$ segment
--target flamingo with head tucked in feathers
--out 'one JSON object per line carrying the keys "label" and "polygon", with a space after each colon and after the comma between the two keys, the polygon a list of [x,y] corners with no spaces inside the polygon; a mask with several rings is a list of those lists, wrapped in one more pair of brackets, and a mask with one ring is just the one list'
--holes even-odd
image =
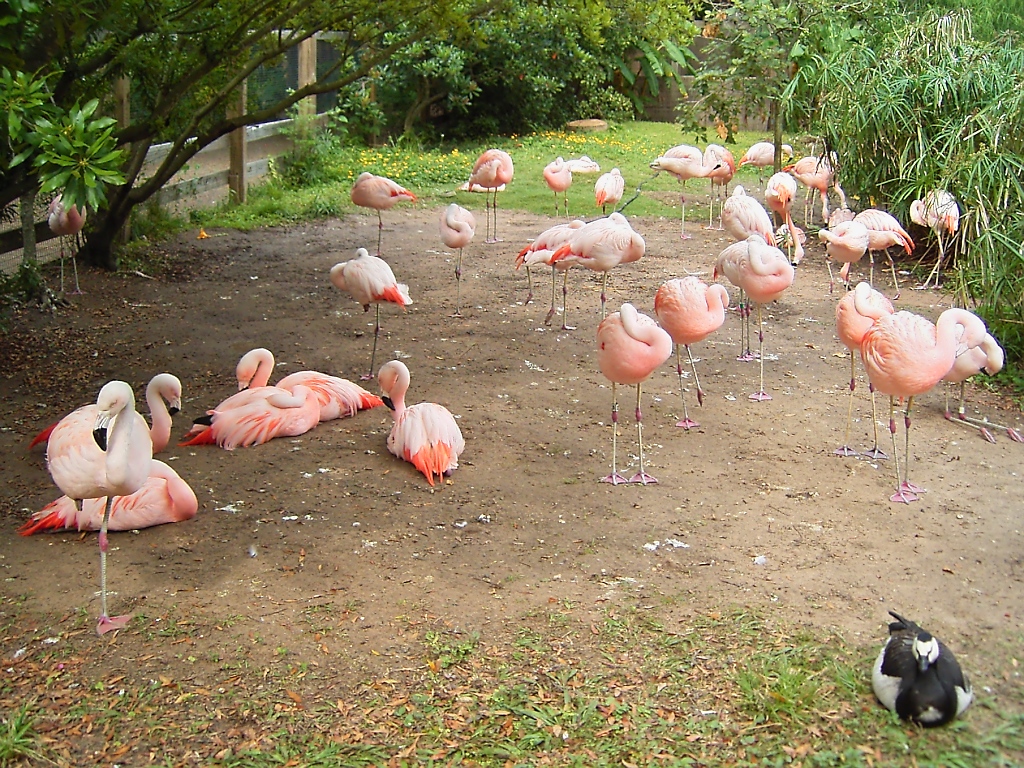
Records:
{"label": "flamingo with head tucked in feathers", "polygon": [[563,194],[566,219],[569,219],[567,192],[572,183],[572,169],[560,156],[543,168],[543,177],[545,182],[554,194],[554,215],[558,217],[558,203],[557,198],[559,193]]}
{"label": "flamingo with head tucked in feathers", "polygon": [[455,272],[457,280],[457,295],[455,317],[461,317],[461,283],[463,250],[473,239],[476,225],[475,218],[471,212],[452,202],[442,213],[439,224],[440,236],[447,248],[459,248],[458,262]]}
{"label": "flamingo with head tucked in feathers", "polygon": [[[65,206],[61,195],[57,195],[50,203],[48,213],[48,225],[51,231],[59,237],[60,255],[60,291],[64,293],[64,279],[65,239],[74,239],[76,244],[80,233],[84,227],[87,213],[84,209],[80,212],[76,205]],[[78,277],[76,255],[77,246],[71,257],[74,270],[75,282],[74,294],[81,294]]]}
{"label": "flamingo with head tucked in feathers", "polygon": [[416,196],[411,192],[387,177],[379,176],[364,171],[357,179],[350,192],[350,198],[355,205],[376,210],[379,222],[377,251],[378,257],[381,252],[381,248],[383,225],[381,212],[389,209],[399,202],[404,201],[417,202]]}
{"label": "flamingo with head tucked in feathers", "polygon": [[945,388],[945,411],[944,416],[948,420],[974,428],[989,442],[996,442],[991,429],[1003,430],[1010,439],[1016,442],[1024,442],[1024,438],[1016,429],[989,421],[987,418],[977,419],[966,415],[965,397],[966,381],[982,371],[988,375],[995,375],[1002,369],[1004,362],[1004,351],[992,334],[986,334],[982,343],[958,354],[951,370],[943,378],[943,383],[960,384],[960,399],[958,411],[955,416],[950,412],[948,387]]}
{"label": "flamingo with head tucked in feathers", "polygon": [[620,202],[624,192],[625,183],[620,171],[617,167],[599,177],[595,185],[595,202],[601,209],[603,215],[607,206],[615,207]]}
{"label": "flamingo with head tucked in feathers", "polygon": [[[497,221],[497,193],[513,180],[514,166],[511,156],[507,152],[497,149],[488,149],[480,155],[474,165],[466,188],[471,190],[475,187],[483,188],[485,195],[485,243],[489,244],[499,242],[496,231]],[[489,196],[493,192],[493,206]],[[493,230],[491,224],[492,210],[493,208]]]}
{"label": "flamingo with head tucked in feathers", "polygon": [[944,235],[951,237],[958,231],[960,214],[956,199],[946,190],[932,190],[921,199],[912,202],[910,210],[911,220],[918,225],[930,228],[936,235],[938,241],[939,255],[935,266],[920,289],[926,289],[934,277],[937,287],[941,274],[941,268],[945,255]]}

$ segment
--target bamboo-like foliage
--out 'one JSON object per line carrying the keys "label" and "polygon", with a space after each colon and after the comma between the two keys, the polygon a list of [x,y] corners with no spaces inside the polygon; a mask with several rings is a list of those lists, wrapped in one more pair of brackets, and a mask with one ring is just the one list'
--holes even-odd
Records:
{"label": "bamboo-like foliage", "polygon": [[973,38],[969,14],[955,13],[942,16],[932,15],[899,27],[820,62],[820,103],[816,127],[839,156],[839,176],[848,191],[906,220],[911,201],[934,189],[947,189],[957,198],[961,213],[960,232],[953,242],[950,278],[960,300],[979,309],[1014,361],[1024,360],[1024,129],[1024,47],[1014,34],[987,43]]}

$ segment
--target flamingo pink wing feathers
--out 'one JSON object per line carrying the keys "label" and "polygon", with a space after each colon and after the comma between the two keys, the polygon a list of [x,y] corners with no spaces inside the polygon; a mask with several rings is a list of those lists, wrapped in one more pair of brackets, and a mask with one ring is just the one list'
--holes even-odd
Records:
{"label": "flamingo pink wing feathers", "polygon": [[555,192],[564,192],[571,186],[572,180],[572,172],[569,165],[560,157],[547,165],[543,170],[543,177],[547,185]]}
{"label": "flamingo pink wing feathers", "polygon": [[746,195],[742,187],[737,187],[729,198],[725,201],[722,211],[722,225],[726,232],[736,240],[745,240],[751,235],[756,234],[762,236],[767,244],[774,246],[776,243],[771,220],[765,208],[753,197]]}
{"label": "flamingo pink wing feathers", "polygon": [[442,213],[439,224],[439,230],[442,241],[449,248],[463,248],[471,242],[475,233],[476,222],[472,212],[452,202]]}
{"label": "flamingo pink wing feathers", "polygon": [[659,287],[654,300],[654,310],[660,324],[670,335],[675,343],[686,345],[698,343],[723,325],[725,318],[725,311],[728,306],[728,293],[722,285],[709,286],[695,275],[670,280]]}
{"label": "flamingo pink wing feathers", "polygon": [[598,206],[612,205],[613,206],[620,202],[624,192],[624,180],[618,168],[613,168],[611,171],[601,176],[595,184],[595,201]]}
{"label": "flamingo pink wing feathers", "polygon": [[304,386],[313,391],[317,398],[320,409],[319,422],[353,416],[360,410],[373,408],[384,405],[381,398],[348,380],[314,371],[300,371],[285,377],[277,383],[278,387],[292,391],[298,386]]}
{"label": "flamingo pink wing feathers", "polygon": [[358,178],[351,191],[350,196],[353,203],[359,206],[371,208],[380,211],[389,209],[399,202],[404,201],[416,202],[417,198],[411,192],[387,177],[379,176],[364,172]]}
{"label": "flamingo pink wing feathers", "polygon": [[880,316],[893,313],[894,308],[889,299],[865,282],[860,282],[853,290],[846,293],[836,305],[836,322],[837,334],[844,345],[851,350],[859,350],[864,335]]}
{"label": "flamingo pink wing feathers", "polygon": [[[599,368],[604,376],[617,384],[632,385],[641,383],[649,377],[653,371],[665,362],[672,353],[673,345],[672,337],[651,318],[639,313],[630,305],[623,306],[629,306],[629,310],[621,310],[607,316],[599,325],[597,331],[597,358]],[[623,311],[635,316],[634,327],[629,327],[629,316],[623,321]]]}
{"label": "flamingo pink wing feathers", "polygon": [[469,184],[471,188],[475,185],[490,190],[511,182],[514,175],[514,166],[511,156],[502,150],[494,149],[488,149],[480,155],[473,167],[469,180]]}
{"label": "flamingo pink wing feathers", "polygon": [[458,458],[465,448],[464,439],[452,414],[441,405],[427,402],[408,407],[395,417],[395,421],[387,441],[388,448],[391,453],[413,464],[427,479],[430,485],[434,486],[434,475],[440,480],[444,473],[458,468]]}
{"label": "flamingo pink wing feathers", "polygon": [[303,434],[316,426],[320,419],[320,403],[314,392],[307,387],[299,385],[292,391],[278,387],[264,387],[236,394],[208,413],[211,417],[211,426],[181,445],[217,444],[229,451],[241,446],[259,445],[276,437],[297,436]]}
{"label": "flamingo pink wing feathers", "polygon": [[894,245],[901,245],[909,255],[916,247],[910,236],[895,217],[888,213],[877,209],[868,209],[859,213],[854,217],[854,221],[859,221],[867,228],[869,236],[869,248],[873,251],[880,251]]}
{"label": "flamingo pink wing feathers", "polygon": [[577,219],[571,222],[558,224],[544,231],[529,245],[522,249],[517,257],[515,266],[517,270],[523,264],[531,265],[541,263],[550,264],[550,258],[557,249],[569,242],[575,232],[585,226],[585,222]]}

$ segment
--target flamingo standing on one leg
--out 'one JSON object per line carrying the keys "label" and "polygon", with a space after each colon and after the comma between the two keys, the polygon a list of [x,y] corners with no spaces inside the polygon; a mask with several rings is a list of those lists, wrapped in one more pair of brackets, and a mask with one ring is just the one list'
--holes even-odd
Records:
{"label": "flamingo standing on one leg", "polygon": [[[943,312],[934,325],[924,317],[905,311],[881,316],[864,335],[861,344],[861,356],[870,381],[875,389],[890,396],[890,413],[889,426],[892,437],[898,489],[890,501],[906,503],[916,500],[923,490],[908,480],[910,413],[914,397],[931,389],[953,368],[959,344],[970,348],[981,344],[986,334],[985,322],[967,310],[952,308]],[[904,473],[901,479],[896,444],[895,401],[897,397],[907,399],[904,415],[906,434]],[[958,326],[962,328],[962,334],[958,334]]]}
{"label": "flamingo standing on one leg", "polygon": [[[603,375],[612,382],[613,407],[612,412],[613,442],[612,473],[601,480],[615,485],[623,483],[657,484],[657,479],[645,472],[643,456],[641,398],[641,385],[672,353],[672,338],[650,318],[641,314],[629,303],[624,303],[619,311],[608,316],[599,325],[597,331],[598,350],[597,355],[598,365]],[[627,481],[617,470],[616,457],[616,436],[618,420],[618,407],[616,393],[616,384],[637,385],[637,402],[635,414],[637,424],[640,471]]]}
{"label": "flamingo standing on one leg", "polygon": [[910,210],[911,220],[921,226],[928,227],[936,234],[939,248],[939,255],[935,266],[920,289],[926,289],[933,278],[937,287],[941,274],[941,266],[945,257],[944,233],[951,237],[958,231],[960,214],[956,199],[946,190],[934,190],[927,193],[923,199],[913,201]]}
{"label": "flamingo standing on one leg", "polygon": [[[765,191],[765,200],[769,209],[780,217],[788,232],[794,232],[796,228],[791,217],[791,206],[797,192],[796,180],[789,173],[779,172],[769,178]],[[798,238],[793,238],[793,247],[789,252],[791,263],[795,266],[800,263],[804,255],[804,250]]]}
{"label": "flamingo standing on one leg", "polygon": [[567,195],[567,191],[572,183],[572,169],[560,156],[543,168],[543,177],[545,182],[554,194],[554,211],[556,218],[558,214],[558,208],[557,197],[559,193],[563,194],[566,219],[569,219]]}
{"label": "flamingo standing on one leg", "polygon": [[373,209],[377,211],[379,223],[377,254],[380,256],[383,226],[381,211],[391,209],[397,202],[404,201],[417,202],[416,196],[411,192],[387,177],[373,175],[368,172],[363,172],[357,179],[351,190],[350,197],[352,202],[356,205]]}
{"label": "flamingo standing on one leg", "polygon": [[879,251],[884,251],[890,262],[895,289],[894,299],[898,299],[900,295],[900,290],[894,262],[888,252],[888,248],[895,245],[902,246],[908,255],[913,253],[915,245],[909,234],[902,227],[897,219],[887,212],[876,209],[867,209],[855,215],[854,220],[864,224],[868,231],[869,239],[868,249],[871,262],[871,280],[873,284],[874,252]]}
{"label": "flamingo standing on one leg", "polygon": [[830,294],[834,288],[834,279],[831,267],[831,259],[845,263],[839,274],[845,286],[849,290],[849,274],[852,264],[860,260],[868,250],[870,243],[869,231],[864,224],[855,220],[839,223],[834,230],[823,229],[819,230],[819,239],[826,243],[827,258],[826,262],[830,276]]}
{"label": "flamingo standing on one leg", "polygon": [[512,181],[514,174],[514,168],[511,156],[502,150],[496,149],[488,149],[479,156],[471,172],[468,184],[469,190],[476,186],[485,189],[485,208],[488,215],[492,209],[486,194],[493,191],[493,235],[490,222],[490,216],[485,216],[486,230],[485,243],[494,243],[499,242],[496,231],[497,219],[497,194],[499,190]]}
{"label": "flamingo standing on one leg", "polygon": [[982,371],[989,375],[995,375],[1002,369],[1004,362],[1004,351],[991,334],[986,334],[982,343],[959,354],[950,372],[943,378],[943,382],[960,385],[960,402],[957,414],[954,418],[949,408],[948,386],[946,392],[945,419],[976,428],[987,441],[995,443],[995,439],[989,429],[993,428],[1005,431],[1008,437],[1016,442],[1024,442],[1024,438],[1016,429],[991,422],[987,418],[977,419],[966,416],[965,399],[966,380]]}
{"label": "flamingo standing on one leg", "polygon": [[689,346],[700,341],[722,326],[729,303],[728,293],[725,287],[717,284],[709,286],[696,276],[688,276],[684,278],[669,280],[659,287],[654,300],[654,310],[660,324],[670,335],[676,347],[677,366],[684,416],[676,425],[687,430],[700,424],[689,419],[684,395],[680,345],[685,346],[696,386],[698,404],[702,406],[704,397]]}
{"label": "flamingo standing on one leg", "polygon": [[595,201],[604,215],[606,207],[610,205],[613,209],[620,202],[624,192],[625,183],[620,171],[617,167],[599,177],[595,185]]}
{"label": "flamingo standing on one leg", "polygon": [[471,212],[452,202],[441,214],[439,225],[441,238],[447,248],[459,248],[458,263],[455,272],[457,280],[457,299],[454,317],[460,317],[462,261],[464,247],[470,243],[474,237],[476,224],[475,218]]}
{"label": "flamingo standing on one leg", "polygon": [[382,259],[372,256],[363,248],[358,248],[355,259],[334,265],[330,272],[330,278],[333,285],[341,290],[346,291],[363,306],[364,312],[369,310],[370,304],[374,304],[376,309],[374,336],[369,373],[361,377],[361,381],[373,379],[372,374],[380,329],[380,304],[390,302],[405,308],[413,303],[407,285],[398,283],[390,266]]}
{"label": "flamingo standing on one leg", "polygon": [[541,233],[531,244],[520,251],[516,261],[515,269],[525,264],[530,288],[526,303],[530,302],[533,294],[530,267],[539,264],[546,264],[552,267],[551,307],[545,319],[545,325],[549,325],[555,313],[555,281],[556,271],[563,271],[563,319],[562,330],[575,330],[567,324],[567,313],[565,300],[567,293],[567,274],[574,262],[570,260],[562,260],[553,264],[551,258],[556,250],[568,242],[577,231],[586,224],[581,220],[575,220],[571,222],[558,224]]}
{"label": "flamingo standing on one leg", "polygon": [[723,204],[728,195],[728,186],[735,174],[737,169],[734,157],[730,150],[720,145],[710,144],[704,149],[703,160],[703,165],[715,167],[708,177],[711,183],[711,190],[709,212],[709,222],[707,229],[713,229],[714,214],[714,202],[719,197],[716,187],[720,188]]}
{"label": "flamingo standing on one leg", "polygon": [[123,627],[131,616],[109,617],[107,608],[106,577],[107,531],[115,497],[133,494],[143,486],[150,474],[153,446],[149,428],[142,416],[136,413],[134,393],[129,385],[121,381],[110,381],[102,388],[97,399],[95,412],[90,411],[82,418],[78,416],[80,409],[62,420],[52,431],[47,446],[47,463],[51,476],[63,493],[76,501],[107,497],[99,532],[101,613],[97,629],[99,634]]}
{"label": "flamingo standing on one leg", "polygon": [[783,171],[791,173],[794,177],[808,188],[808,196],[805,200],[805,226],[809,225],[809,219],[807,202],[812,191],[818,191],[822,204],[822,221],[826,223],[829,219],[828,191],[834,180],[834,175],[831,163],[826,157],[808,156],[791,165],[784,167]]}
{"label": "flamingo standing on one leg", "polygon": [[[84,209],[80,212],[76,206],[65,207],[61,195],[57,195],[49,204],[48,225],[51,230],[59,239],[61,269],[60,273],[61,293],[64,292],[64,253],[65,238],[74,238],[76,242],[85,224],[87,213]],[[75,278],[75,287],[74,294],[81,294],[77,270],[76,252],[71,255]]]}
{"label": "flamingo standing on one leg", "polygon": [[752,400],[764,401],[773,399],[764,389],[764,371],[762,305],[778,299],[793,282],[795,275],[794,269],[784,254],[777,248],[767,245],[759,235],[751,235],[746,241],[730,245],[720,253],[714,269],[714,278],[723,273],[733,284],[742,289],[757,306],[759,335],[760,389],[748,397]]}
{"label": "flamingo standing on one leg", "polygon": [[676,178],[680,182],[682,189],[680,196],[682,212],[681,217],[681,239],[688,239],[692,236],[685,233],[685,183],[687,179],[696,178],[707,178],[718,168],[719,164],[705,165],[703,153],[695,147],[687,145],[679,145],[666,151],[664,155],[649,164],[651,168],[657,171],[666,171]]}
{"label": "flamingo standing on one leg", "polygon": [[447,409],[436,403],[425,402],[406,407],[405,398],[410,382],[410,373],[406,365],[396,360],[383,364],[378,375],[379,385],[385,396],[384,402],[393,412],[394,423],[387,440],[387,447],[392,454],[413,464],[427,479],[433,488],[435,474],[438,479],[449,476],[458,466],[458,458],[466,446],[456,420]]}
{"label": "flamingo standing on one leg", "polygon": [[[892,303],[882,294],[864,282],[859,282],[852,292],[847,292],[837,304],[836,311],[836,328],[839,339],[850,352],[851,372],[848,414],[843,445],[834,452],[841,456],[852,456],[857,454],[849,446],[849,438],[856,381],[855,366],[855,352],[860,350],[863,336],[881,315],[892,314],[894,310]],[[877,416],[873,386],[871,386],[872,422],[874,433],[874,447],[863,455],[877,459],[889,458],[878,446]]]}
{"label": "flamingo standing on one leg", "polygon": [[[774,167],[775,149],[774,142],[757,142],[746,151],[736,167],[741,168],[746,165],[750,165],[756,167],[758,171],[758,183],[763,184],[763,168]],[[793,156],[793,150],[791,146],[783,143],[782,148],[783,161]]]}

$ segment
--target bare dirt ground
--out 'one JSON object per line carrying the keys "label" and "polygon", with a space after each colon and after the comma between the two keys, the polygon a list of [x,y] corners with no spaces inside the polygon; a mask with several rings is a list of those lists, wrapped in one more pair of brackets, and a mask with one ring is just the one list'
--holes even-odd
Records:
{"label": "bare dirt ground", "polygon": [[[694,614],[747,605],[787,622],[836,629],[856,644],[880,643],[890,608],[917,619],[943,637],[990,696],[1021,685],[1010,656],[1019,655],[1024,616],[1023,447],[1000,435],[995,445],[944,419],[941,389],[922,397],[914,415],[911,478],[929,490],[913,505],[892,504],[893,462],[833,456],[843,436],[849,363],[833,331],[837,293],[830,296],[822,251],[813,245],[786,296],[766,310],[766,403],[752,402],[758,364],[738,362],[739,320],[733,313],[719,332],[694,349],[707,398],[702,409],[686,394],[701,428],[685,432],[673,359],[644,388],[645,460],[659,484],[614,486],[597,482],[611,467],[611,388],[596,367],[594,338],[599,316],[599,274],[570,272],[570,333],[544,326],[549,277],[539,275],[533,303],[526,305],[526,274],[512,270],[515,252],[552,222],[544,217],[500,210],[501,245],[484,245],[482,231],[464,255],[463,318],[454,318],[454,256],[439,245],[436,208],[396,209],[385,215],[384,255],[416,300],[407,313],[386,306],[377,365],[400,356],[413,372],[408,402],[437,401],[457,415],[468,446],[450,482],[432,490],[416,469],[386,452],[391,413],[382,408],[320,425],[306,435],[230,452],[212,447],[169,448],[162,456],[193,486],[201,505],[195,520],[111,537],[110,578],[113,611],[139,613],[150,630],[169,614],[260,639],[267,657],[280,647],[325,660],[335,674],[355,678],[392,668],[410,648],[394,617],[428,616],[497,644],[531,611],[563,599],[588,610],[626,600]],[[169,370],[183,381],[185,401],[173,435],[235,390],[233,366],[250,347],[267,346],[277,357],[277,376],[310,368],[356,380],[369,366],[373,316],[329,284],[328,269],[376,239],[376,217],[359,216],[257,232],[211,231],[203,241],[193,232],[157,247],[149,276],[82,271],[83,294],[52,315],[24,309],[0,340],[0,425],[3,592],[39,623],[75,621],[90,630],[98,613],[96,536],[72,532],[22,537],[15,532],[30,513],[58,496],[40,452],[26,451],[30,438],[118,377],[142,392],[151,375]],[[648,245],[644,259],[610,274],[609,307],[627,300],[651,315],[655,290],[664,280],[696,271],[707,279],[726,236],[701,229],[699,207],[690,224],[694,239],[680,241],[677,219],[635,220]],[[188,660],[168,649],[156,661],[169,677],[213,681],[218,665],[195,652]],[[325,645],[302,615],[327,603],[351,616],[351,631]],[[636,447],[630,391],[621,391],[620,464],[635,472]],[[995,396],[972,388],[970,409],[1021,428],[1022,419]],[[950,300],[939,292],[905,290],[897,305],[935,318]],[[861,378],[851,441],[863,450],[870,446],[870,404]],[[218,638],[192,639],[198,649],[217,648]],[[880,430],[888,403],[880,397]]]}

